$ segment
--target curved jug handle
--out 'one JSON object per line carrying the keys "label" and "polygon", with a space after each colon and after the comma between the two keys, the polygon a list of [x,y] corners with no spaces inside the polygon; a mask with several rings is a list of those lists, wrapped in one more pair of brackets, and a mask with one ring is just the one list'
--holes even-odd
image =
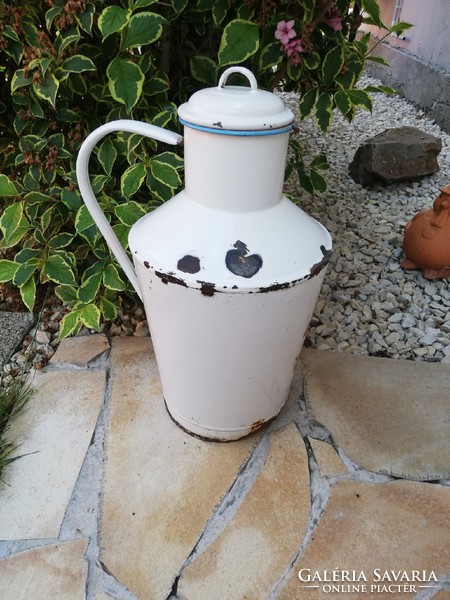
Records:
{"label": "curved jug handle", "polygon": [[76,164],[76,175],[81,195],[91,215],[115,257],[142,301],[142,294],[135,270],[132,264],[100,207],[91,187],[88,169],[90,155],[97,142],[108,134],[113,132],[122,131],[139,134],[156,140],[174,145],[181,144],[183,137],[173,132],[151,124],[130,120],[116,120],[103,125],[92,132],[85,140],[80,148]]}

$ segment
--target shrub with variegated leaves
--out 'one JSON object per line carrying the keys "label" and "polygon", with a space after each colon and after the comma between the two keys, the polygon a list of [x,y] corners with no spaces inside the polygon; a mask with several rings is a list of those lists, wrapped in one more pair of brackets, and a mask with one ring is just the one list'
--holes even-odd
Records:
{"label": "shrub with variegated leaves", "polygon": [[[85,136],[102,123],[119,118],[139,119],[177,131],[177,106],[202,86],[215,86],[224,66],[243,63],[255,73],[261,88],[299,91],[299,117],[314,116],[322,132],[327,132],[335,108],[351,121],[358,107],[371,110],[371,91],[392,91],[387,88],[354,89],[367,59],[382,60],[368,56],[368,36],[354,37],[362,20],[382,26],[377,0],[361,0],[356,8],[349,0],[169,0],[162,2],[151,0],[30,0],[24,3],[4,0],[0,5],[0,282],[11,282],[18,287],[25,305],[33,311],[37,285],[53,284],[59,298],[73,307],[61,324],[61,337],[77,332],[82,325],[98,330],[102,320],[114,320],[123,294],[133,293],[95,226],[80,197],[74,171],[77,152]],[[182,186],[183,158],[168,147],[136,134],[123,133],[104,139],[91,158],[92,185],[103,210],[125,248],[129,229],[138,218],[170,198]],[[322,154],[306,166],[299,145],[293,142],[292,160],[287,169],[287,177],[295,171],[306,191],[324,190],[327,183],[321,172],[329,165]],[[408,25],[399,23],[392,31],[401,32]]]}

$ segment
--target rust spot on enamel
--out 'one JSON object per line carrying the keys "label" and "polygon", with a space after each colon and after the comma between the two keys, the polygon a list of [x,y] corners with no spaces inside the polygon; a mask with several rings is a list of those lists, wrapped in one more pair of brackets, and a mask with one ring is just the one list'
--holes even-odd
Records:
{"label": "rust spot on enamel", "polygon": [[250,254],[247,245],[238,239],[233,246],[234,250],[229,250],[226,254],[225,261],[227,269],[235,275],[249,279],[256,275],[263,265],[263,258],[258,254]]}
{"label": "rust spot on enamel", "polygon": [[164,273],[159,271],[155,271],[155,275],[161,279],[162,283],[166,284],[170,283],[178,285],[185,287],[187,287],[187,285],[184,280],[181,279],[177,277],[170,273]]}
{"label": "rust spot on enamel", "polygon": [[273,285],[262,288],[259,289],[258,293],[265,293],[279,290],[288,288],[289,287],[294,284],[296,283],[294,282],[287,282],[285,283],[274,283]]}
{"label": "rust spot on enamel", "polygon": [[219,290],[216,290],[215,285],[214,283],[202,281],[196,281],[201,285],[200,290],[202,294],[202,295],[212,297]]}
{"label": "rust spot on enamel", "polygon": [[259,420],[254,422],[250,427],[250,433],[253,433],[266,423],[267,422],[263,419],[261,419]]}
{"label": "rust spot on enamel", "polygon": [[307,278],[311,278],[319,274],[327,265],[330,259],[332,254],[332,249],[328,250],[321,244],[320,249],[323,255],[323,259],[311,267],[310,274]]}
{"label": "rust spot on enamel", "polygon": [[177,266],[178,270],[187,273],[194,274],[200,271],[201,266],[200,265],[200,259],[195,256],[187,254],[178,261]]}

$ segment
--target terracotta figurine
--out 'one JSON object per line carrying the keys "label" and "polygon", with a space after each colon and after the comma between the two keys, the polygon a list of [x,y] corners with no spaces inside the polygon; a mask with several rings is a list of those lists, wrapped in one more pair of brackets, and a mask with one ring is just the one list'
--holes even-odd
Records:
{"label": "terracotta figurine", "polygon": [[406,256],[400,263],[403,269],[421,269],[425,278],[432,280],[450,277],[450,185],[441,188],[441,192],[433,204],[433,208],[423,210],[417,213],[405,226],[403,249]]}

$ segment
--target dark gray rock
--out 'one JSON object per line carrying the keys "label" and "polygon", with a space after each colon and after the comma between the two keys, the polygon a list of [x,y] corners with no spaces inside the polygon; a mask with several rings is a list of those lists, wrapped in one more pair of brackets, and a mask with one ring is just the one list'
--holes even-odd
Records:
{"label": "dark gray rock", "polygon": [[34,323],[34,316],[29,313],[16,313],[0,311],[0,366],[6,363],[19,346],[25,336],[32,327]]}
{"label": "dark gray rock", "polygon": [[386,130],[370,139],[359,147],[349,167],[349,173],[356,182],[363,185],[369,185],[382,182],[387,183],[420,178],[433,173],[439,170],[437,157],[442,148],[442,139],[426,133],[414,127],[405,126]]}

